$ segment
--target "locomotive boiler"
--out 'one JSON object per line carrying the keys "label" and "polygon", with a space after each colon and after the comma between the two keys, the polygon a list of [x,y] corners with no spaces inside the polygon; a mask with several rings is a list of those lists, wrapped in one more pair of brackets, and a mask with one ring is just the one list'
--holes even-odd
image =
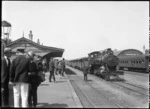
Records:
{"label": "locomotive boiler", "polygon": [[89,59],[89,61],[90,73],[101,77],[105,79],[105,80],[109,80],[112,78],[110,77],[115,77],[115,79],[119,78],[118,74],[119,75],[123,75],[125,73],[122,71],[117,71],[117,66],[119,63],[119,59],[114,55],[112,50],[109,48],[105,50],[100,52],[98,51],[93,52],[89,54],[88,53]]}

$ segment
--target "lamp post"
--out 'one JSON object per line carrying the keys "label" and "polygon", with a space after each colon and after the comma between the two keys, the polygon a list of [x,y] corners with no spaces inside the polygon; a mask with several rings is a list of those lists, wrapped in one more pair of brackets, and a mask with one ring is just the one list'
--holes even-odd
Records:
{"label": "lamp post", "polygon": [[10,34],[11,28],[11,24],[10,23],[6,21],[2,21],[2,35],[5,41],[6,45],[8,44]]}

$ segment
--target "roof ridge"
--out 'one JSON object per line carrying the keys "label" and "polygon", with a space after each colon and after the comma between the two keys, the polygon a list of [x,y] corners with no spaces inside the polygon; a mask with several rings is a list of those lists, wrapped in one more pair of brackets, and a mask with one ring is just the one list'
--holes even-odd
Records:
{"label": "roof ridge", "polygon": [[56,49],[64,51],[64,49],[55,47],[51,47],[38,44],[35,42],[28,39],[24,37],[22,37],[18,39],[14,41],[13,40],[10,44],[6,45],[9,46],[17,42],[17,41],[21,41],[19,40],[23,39],[32,43],[38,46],[43,48],[47,48]]}

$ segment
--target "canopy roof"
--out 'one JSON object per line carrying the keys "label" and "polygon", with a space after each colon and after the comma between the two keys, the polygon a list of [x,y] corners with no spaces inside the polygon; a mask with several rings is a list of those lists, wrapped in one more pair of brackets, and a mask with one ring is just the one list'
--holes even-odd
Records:
{"label": "canopy roof", "polygon": [[62,57],[62,55],[64,51],[64,49],[53,47],[44,46],[34,42],[24,37],[20,37],[22,38],[16,40],[12,42],[8,45],[6,46],[12,48],[13,51],[17,51],[19,49],[25,49],[25,51],[32,51],[37,55],[41,56],[42,57],[48,57],[46,58],[55,57]]}

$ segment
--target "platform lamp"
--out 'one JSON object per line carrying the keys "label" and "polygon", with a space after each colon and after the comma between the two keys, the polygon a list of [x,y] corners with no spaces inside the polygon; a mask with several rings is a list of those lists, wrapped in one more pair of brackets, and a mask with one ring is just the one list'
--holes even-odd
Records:
{"label": "platform lamp", "polygon": [[6,21],[2,21],[2,35],[7,46],[9,39],[11,28],[11,24],[10,23]]}

